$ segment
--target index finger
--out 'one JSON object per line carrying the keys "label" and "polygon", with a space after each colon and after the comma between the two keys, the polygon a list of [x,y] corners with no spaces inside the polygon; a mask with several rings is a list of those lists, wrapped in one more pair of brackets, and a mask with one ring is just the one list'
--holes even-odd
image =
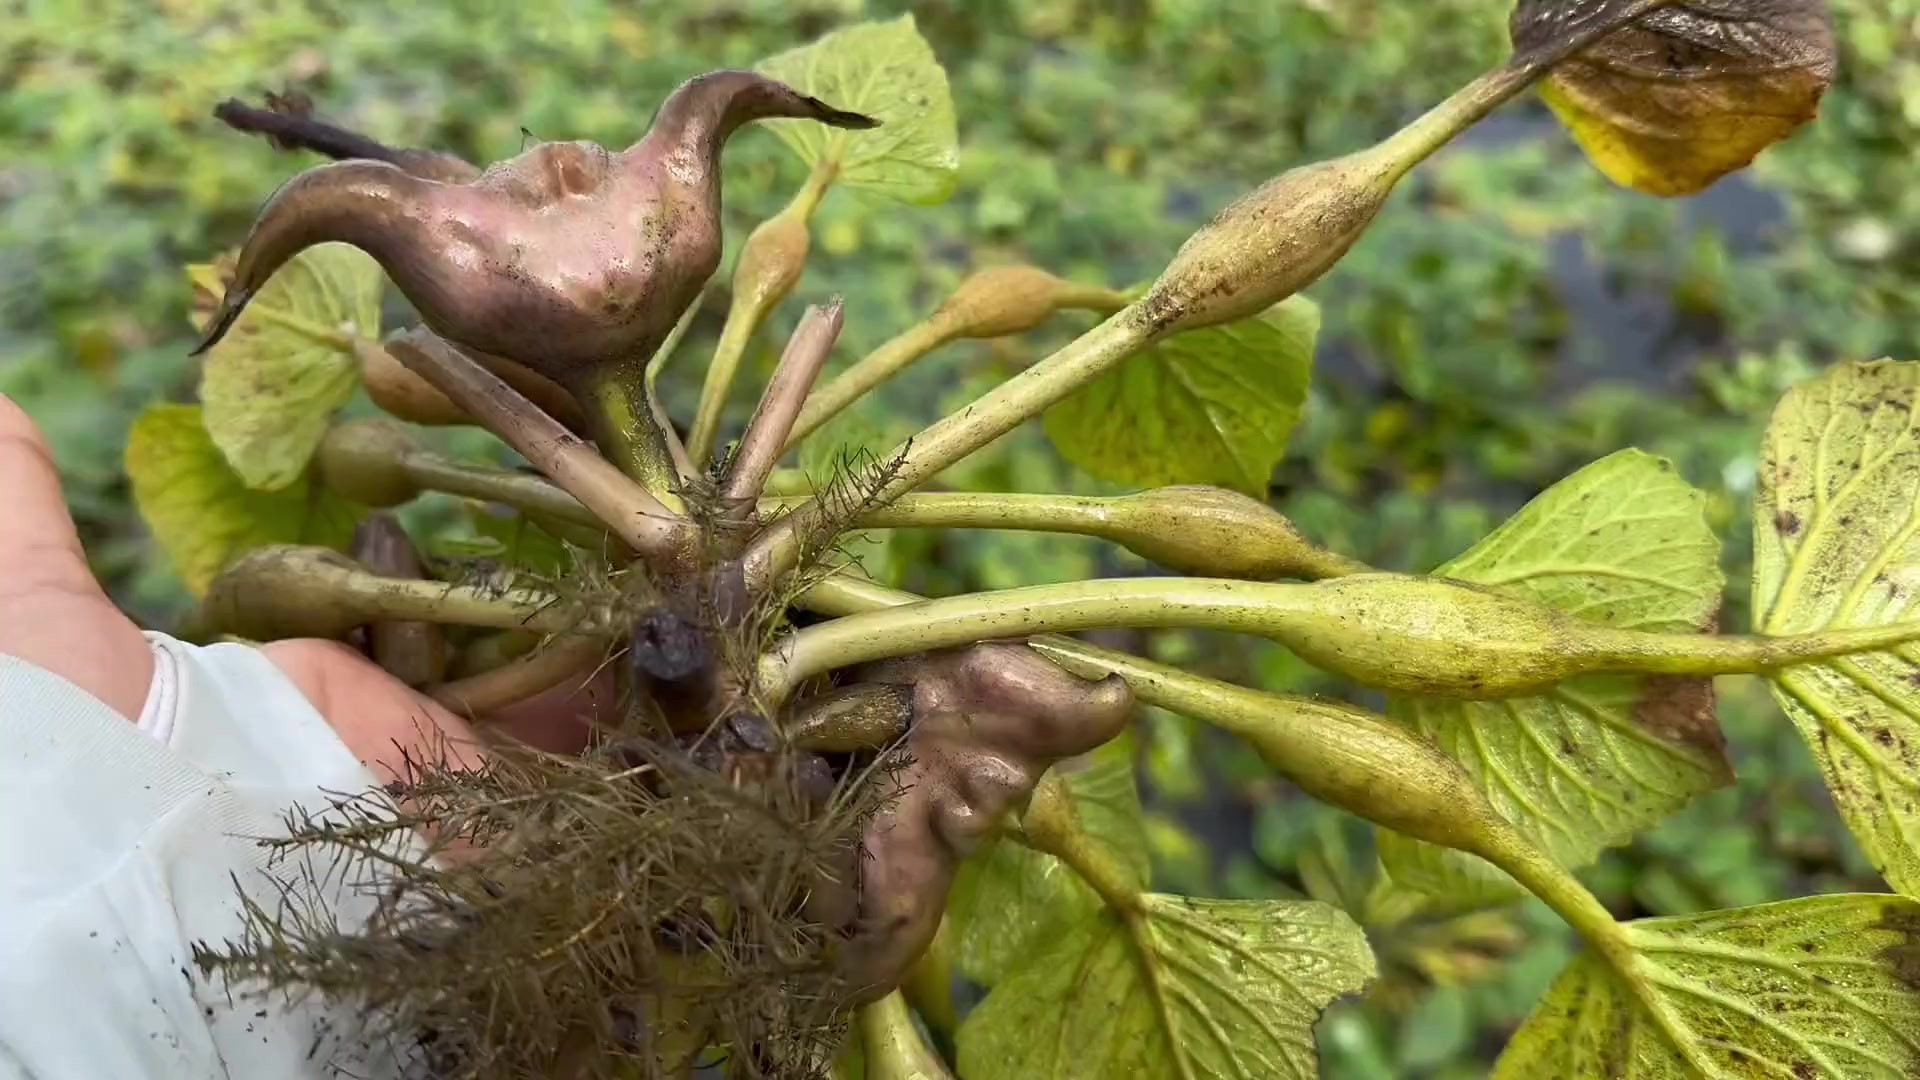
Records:
{"label": "index finger", "polygon": [[0,571],[0,597],[38,589],[102,595],[88,567],[84,550],[64,499],[56,469],[44,437],[30,416],[12,398],[0,393]]}
{"label": "index finger", "polygon": [[131,719],[139,717],[151,681],[153,661],[150,647],[136,626],[115,608],[93,577],[72,518],[68,511],[50,451],[37,425],[16,402],[0,394],[0,655],[14,655],[68,680]]}

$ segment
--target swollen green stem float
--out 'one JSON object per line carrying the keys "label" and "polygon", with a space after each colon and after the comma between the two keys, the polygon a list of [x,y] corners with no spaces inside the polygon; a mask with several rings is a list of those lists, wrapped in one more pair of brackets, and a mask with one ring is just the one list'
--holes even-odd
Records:
{"label": "swollen green stem float", "polygon": [[759,687],[781,698],[815,675],[843,666],[973,641],[1110,627],[1196,627],[1259,635],[1277,641],[1324,670],[1380,689],[1469,699],[1512,697],[1534,692],[1581,673],[1616,672],[1709,675],[1768,671],[1821,658],[1879,650],[1920,638],[1920,621],[1777,637],[1647,633],[1581,621],[1510,595],[1445,579],[1368,572],[1312,583],[1272,583],[1190,578],[1147,578],[1037,586],[937,599],[838,619],[798,631],[761,661]]}

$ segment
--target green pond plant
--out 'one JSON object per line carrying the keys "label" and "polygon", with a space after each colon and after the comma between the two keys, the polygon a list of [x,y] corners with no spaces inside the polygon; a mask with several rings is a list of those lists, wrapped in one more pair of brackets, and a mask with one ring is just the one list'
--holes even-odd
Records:
{"label": "green pond plant", "polygon": [[[1261,498],[1305,401],[1319,311],[1301,294],[1357,243],[1403,176],[1495,109],[1536,87],[1600,169],[1657,196],[1699,191],[1812,118],[1837,62],[1822,0],[1518,0],[1509,58],[1377,145],[1284,172],[1221,210],[1143,288],[1070,281],[1031,266],[983,268],[916,325],[825,378],[848,310],[832,297],[807,305],[743,428],[723,431],[752,338],[804,280],[811,214],[836,186],[913,204],[947,197],[959,154],[947,78],[910,17],[851,26],[746,70],[697,75],[672,94],[631,148],[545,141],[488,168],[331,128],[293,98],[219,106],[229,126],[338,159],[297,174],[270,198],[238,254],[191,270],[207,314],[199,405],[155,404],[134,427],[126,462],[143,515],[200,602],[182,632],[200,638],[341,637],[446,707],[479,718],[562,685],[606,682],[587,749],[558,755],[490,737],[487,756],[429,755],[384,786],[288,821],[286,903],[195,958],[237,982],[339,997],[427,1077],[772,1076],[959,1078],[1316,1076],[1315,1020],[1377,976],[1369,935],[1345,909],[1317,900],[1223,900],[1156,892],[1127,732],[1136,704],[1180,712],[1239,738],[1305,793],[1375,824],[1381,868],[1395,888],[1462,909],[1536,895],[1585,942],[1498,1060],[1495,1077],[1908,1077],[1920,1074],[1920,832],[1920,362],[1840,363],[1780,400],[1764,441],[1755,510],[1754,627],[1726,633],[1718,545],[1696,491],[1665,460],[1625,448],[1567,476],[1462,555],[1422,576],[1383,572],[1314,543]],[[1683,917],[1619,921],[1575,873],[1734,774],[1715,716],[1714,675],[1760,673],[1813,752],[1843,816],[1893,892],[1809,897]],[[851,539],[900,528],[1021,530],[1099,537],[1178,575],[1078,581],[924,599],[867,577]],[[691,417],[672,417],[655,384],[720,265],[720,150],[738,127],[766,124],[810,169],[793,201],[749,235],[731,272],[725,325]],[[835,442],[872,390],[951,341],[1023,333],[1073,309],[1100,319],[1072,342],[888,450]],[[1070,636],[1078,631],[1165,626],[1258,635],[1385,701],[1383,710],[1241,686]],[[933,490],[943,472],[1033,419],[1073,464],[1132,493],[1102,497]],[[393,511],[431,493],[467,500],[489,556],[425,555]],[[436,450],[421,425],[483,427],[526,460],[514,469],[460,461]],[[329,874],[364,877],[372,916],[348,925],[299,897]],[[419,327],[381,327],[386,280],[419,312]],[[361,386],[388,417],[338,415]],[[781,468],[824,442],[831,469]],[[957,978],[986,990],[961,1009]]]}

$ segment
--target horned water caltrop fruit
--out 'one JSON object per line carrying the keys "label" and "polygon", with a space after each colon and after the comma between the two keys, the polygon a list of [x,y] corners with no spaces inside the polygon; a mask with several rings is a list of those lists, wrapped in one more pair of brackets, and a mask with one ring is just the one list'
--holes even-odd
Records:
{"label": "horned water caltrop fruit", "polygon": [[852,978],[874,996],[893,988],[932,939],[940,922],[942,906],[927,899],[945,896],[958,862],[981,845],[1007,812],[1023,803],[1048,767],[1065,758],[1087,753],[1113,738],[1127,722],[1133,700],[1123,680],[1114,677],[1091,683],[1063,672],[1023,646],[984,644],[948,653],[883,662],[853,675],[861,683],[910,685],[913,689],[912,720],[904,747],[911,760],[900,780],[902,793],[869,827],[863,848],[871,861],[861,867],[858,930],[850,946]]}
{"label": "horned water caltrop fruit", "polygon": [[720,72],[691,79],[665,101],[645,137],[619,153],[588,142],[542,142],[464,182],[429,179],[387,162],[353,159],[313,168],[286,183],[265,206],[241,253],[234,280],[198,351],[217,343],[267,278],[305,247],[331,241],[347,242],[372,254],[433,330],[458,344],[511,359],[566,384],[602,365],[632,361],[644,364],[719,264],[720,149],[740,125],[768,117],[799,117],[848,128],[871,127],[871,118],[843,111],[751,72]]}
{"label": "horned water caltrop fruit", "polygon": [[[946,79],[909,18],[853,28],[776,59],[782,77],[714,72],[675,90],[643,139],[618,154],[583,142],[542,143],[483,172],[437,151],[397,149],[315,120],[304,102],[221,106],[229,125],[341,159],[294,177],[262,209],[203,344],[219,342],[270,276],[331,240],[367,250],[420,312],[426,327],[347,341],[376,404],[419,423],[480,423],[521,451],[532,472],[450,461],[393,420],[335,423],[273,510],[320,498],[390,508],[434,492],[489,502],[548,553],[539,561],[503,542],[483,560],[422,560],[394,517],[367,517],[350,558],[281,518],[232,518],[264,503],[205,458],[128,461],[145,513],[198,558],[225,556],[190,629],[204,635],[361,637],[390,672],[449,701],[519,702],[569,679],[617,681],[620,694],[594,696],[596,743],[578,759],[494,750],[496,766],[431,768],[387,793],[426,810],[393,826],[477,837],[455,872],[404,863],[394,923],[302,938],[264,911],[224,963],[288,990],[315,969],[344,994],[377,986],[379,1015],[421,1022],[438,1064],[508,1076],[651,1075],[718,1047],[742,1076],[820,1075],[853,1010],[871,1076],[944,1071],[896,987],[957,1047],[967,1080],[1033,1075],[1313,1075],[1313,1020],[1376,970],[1365,933],[1345,914],[1313,901],[1207,901],[1153,895],[1139,801],[1128,772],[1055,765],[1113,743],[1137,701],[1192,716],[1245,740],[1305,793],[1421,843],[1480,856],[1559,912],[1592,946],[1519,1035],[1500,1075],[1690,1075],[1899,1076],[1920,1073],[1911,941],[1920,909],[1909,899],[1816,898],[1801,925],[1827,927],[1847,986],[1793,980],[1799,941],[1765,907],[1724,912],[1701,930],[1717,1013],[1676,974],[1687,939],[1668,925],[1618,923],[1580,883],[1551,830],[1626,836],[1588,750],[1604,744],[1651,789],[1692,748],[1720,745],[1706,675],[1763,671],[1819,737],[1844,806],[1896,888],[1916,888],[1911,770],[1893,763],[1920,705],[1903,604],[1912,529],[1868,499],[1842,510],[1799,495],[1769,522],[1767,604],[1827,604],[1777,636],[1704,633],[1723,584],[1713,549],[1643,532],[1706,533],[1697,495],[1647,454],[1607,459],[1631,483],[1550,492],[1440,576],[1380,572],[1315,543],[1264,500],[1192,482],[1103,497],[912,490],[1120,366],[1258,317],[1335,266],[1411,168],[1504,101],[1544,80],[1546,98],[1607,175],[1656,194],[1693,190],[1745,162],[1812,115],[1834,67],[1824,5],[1808,0],[1522,0],[1512,13],[1514,56],[1379,145],[1289,170],[1228,206],[1189,239],[1139,297],[1021,265],[978,270],[916,324],[812,391],[841,323],[837,303],[805,315],[733,453],[706,468],[745,342],[804,277],[810,213],[836,178],[920,197],[943,190],[955,156]],[[952,339],[1024,333],[1076,307],[1107,321],[885,455],[813,480],[808,497],[765,498],[775,461],[883,381]],[[848,532],[891,529],[1014,528],[1102,538],[1187,577],[1072,582],[926,600],[861,577],[835,552]],[[794,201],[751,233],[732,272],[731,314],[687,439],[640,375],[719,265],[719,149],[735,127],[759,118],[838,128],[788,140],[813,171]],[[1816,406],[1792,396],[1769,436],[1763,500],[1818,460],[1831,503],[1920,484],[1908,366],[1825,384]],[[1394,694],[1389,714],[1233,685],[1060,635],[1117,627],[1193,627],[1265,636],[1327,673]],[[990,990],[967,1016],[920,996],[957,964]],[[1472,700],[1501,702],[1526,741],[1448,723]],[[1653,676],[1687,676],[1686,723],[1660,715]],[[1547,818],[1575,803],[1590,790],[1594,821]],[[1000,938],[1022,942],[997,964],[976,963]],[[300,844],[355,842],[317,826]]]}

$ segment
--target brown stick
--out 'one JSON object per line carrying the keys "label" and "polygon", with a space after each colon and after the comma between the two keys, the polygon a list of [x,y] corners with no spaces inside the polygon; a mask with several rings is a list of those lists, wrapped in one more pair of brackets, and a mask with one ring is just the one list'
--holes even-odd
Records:
{"label": "brown stick", "polygon": [[843,324],[842,302],[837,296],[824,308],[810,306],[794,331],[742,437],[722,489],[723,498],[744,504],[758,497],[781,454],[795,422],[832,349]]}
{"label": "brown stick", "polygon": [[[466,350],[468,357],[503,381],[570,430],[583,435],[587,432],[586,418],[577,401],[560,385],[529,369],[504,358]],[[404,353],[432,349],[450,350],[457,347],[424,327],[414,327],[389,336],[383,346],[368,342],[361,345],[363,368],[370,376],[378,365],[390,364],[400,374],[418,379],[404,368]],[[461,419],[444,422],[474,422],[462,412]],[[376,353],[388,354],[383,361]]]}
{"label": "brown stick", "polygon": [[688,551],[692,535],[691,523],[675,514],[571,432],[459,349],[412,350],[399,358],[584,505],[643,558],[656,562],[680,557]]}

